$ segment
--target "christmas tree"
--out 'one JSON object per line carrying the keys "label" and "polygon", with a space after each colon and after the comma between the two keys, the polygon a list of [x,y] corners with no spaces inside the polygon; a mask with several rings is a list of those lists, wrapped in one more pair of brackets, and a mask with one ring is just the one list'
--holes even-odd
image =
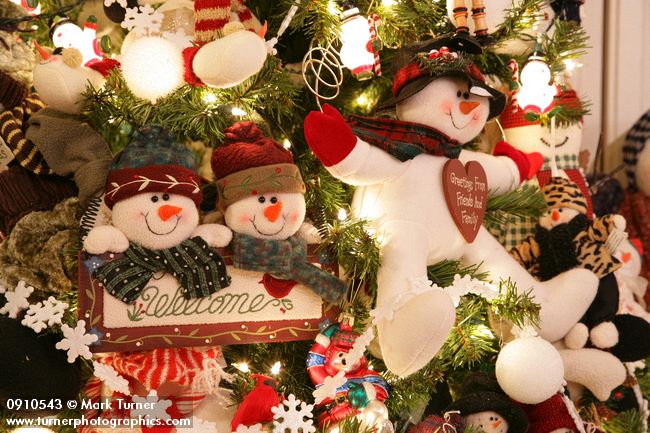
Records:
{"label": "christmas tree", "polygon": [[578,166],[582,117],[589,114],[588,94],[577,96],[570,83],[570,70],[589,47],[580,22],[579,1],[394,0],[341,2],[332,0],[184,0],[24,1],[21,5],[2,0],[0,74],[0,288],[0,339],[5,347],[0,383],[3,432],[30,425],[17,423],[28,418],[51,430],[99,432],[118,427],[138,430],[175,428],[137,424],[134,420],[176,422],[176,431],[359,432],[646,432],[650,321],[630,283],[640,277],[620,257],[638,257],[626,239],[625,219],[613,212],[595,214],[587,184]]}

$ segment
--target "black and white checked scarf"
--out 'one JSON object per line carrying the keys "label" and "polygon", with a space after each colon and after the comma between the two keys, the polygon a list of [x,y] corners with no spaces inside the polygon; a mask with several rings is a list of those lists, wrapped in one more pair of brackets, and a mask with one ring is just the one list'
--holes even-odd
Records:
{"label": "black and white checked scarf", "polygon": [[635,176],[636,174],[636,167],[639,153],[644,149],[646,141],[650,138],[650,109],[635,123],[627,135],[623,147],[623,160],[626,166],[626,173],[629,187],[633,191],[637,189]]}
{"label": "black and white checked scarf", "polygon": [[155,273],[163,271],[173,275],[180,283],[183,290],[183,294],[186,299],[206,297],[217,291],[230,285],[231,279],[227,274],[225,263],[220,255],[209,247],[205,241],[199,237],[194,237],[183,242],[179,245],[168,249],[156,250],[150,250],[136,244],[131,244],[123,257],[100,266],[94,273],[95,277],[101,282],[108,293],[126,303],[130,304],[135,301]]}

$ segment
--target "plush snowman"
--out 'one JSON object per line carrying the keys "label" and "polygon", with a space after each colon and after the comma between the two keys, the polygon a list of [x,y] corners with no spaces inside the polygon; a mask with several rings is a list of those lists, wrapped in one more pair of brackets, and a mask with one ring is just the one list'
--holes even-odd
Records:
{"label": "plush snowman", "polygon": [[528,426],[526,416],[522,409],[509,398],[498,385],[495,375],[486,373],[474,373],[466,379],[462,386],[461,397],[448,406],[447,411],[459,411],[464,420],[466,426],[487,433],[526,433]]}
{"label": "plush snowman", "polygon": [[208,0],[195,3],[195,47],[186,48],[183,53],[186,61],[186,81],[190,84],[199,85],[203,84],[218,88],[228,88],[239,84],[248,78],[260,71],[266,59],[268,52],[264,38],[265,29],[244,4],[245,0]]}
{"label": "plush snowman", "polygon": [[104,85],[105,79],[103,74],[94,69],[83,65],[83,56],[77,48],[67,48],[62,50],[60,55],[56,54],[50,54],[43,49],[39,49],[41,56],[41,61],[35,68],[33,72],[35,89],[43,101],[50,107],[68,114],[80,114],[82,107],[83,99],[82,95],[88,85],[98,90]]}
{"label": "plush snowman", "polygon": [[315,228],[304,221],[306,208],[304,196],[305,188],[298,167],[294,164],[292,154],[278,143],[265,136],[253,122],[239,122],[225,130],[225,145],[215,149],[212,158],[212,167],[217,179],[220,207],[224,210],[225,223],[233,232],[232,246],[234,266],[243,269],[261,271],[265,273],[262,281],[269,292],[279,297],[286,294],[297,283],[301,283],[314,291],[329,302],[339,302],[346,292],[346,284],[333,275],[307,262],[306,253],[306,244],[320,241]]}
{"label": "plush snowman", "polygon": [[[525,111],[518,106],[517,102],[513,100],[505,108],[500,117],[500,121],[503,128],[506,141],[514,147],[524,152],[538,152],[544,156],[544,163],[536,178],[525,182],[525,184],[542,187],[547,183],[551,176],[552,161],[554,157],[558,176],[566,177],[578,186],[587,203],[587,217],[592,219],[593,215],[590,192],[584,176],[579,167],[578,157],[583,138],[582,121],[557,127],[553,138],[549,127],[543,126],[539,121],[526,118]],[[517,246],[529,236],[534,235],[537,219],[533,217],[513,218],[508,224],[497,227],[490,227],[491,231],[507,249]],[[580,110],[582,105],[574,90],[566,90],[557,95],[555,99],[556,105]],[[554,140],[555,150],[550,146]]]}
{"label": "plush snowman", "polygon": [[[466,263],[481,264],[495,281],[511,278],[522,293],[530,290],[541,307],[541,335],[552,341],[562,338],[584,313],[595,295],[597,279],[590,271],[574,270],[546,283],[538,282],[508,255],[507,251],[481,226],[473,242],[467,242],[444,205],[443,168],[450,159],[458,158],[461,162],[478,161],[486,171],[489,190],[500,194],[512,190],[536,171],[538,155],[528,155],[503,142],[498,144],[494,155],[462,150],[462,146],[480,133],[487,119],[496,116],[504,106],[504,96],[485,84],[474,68],[466,67],[463,56],[445,49],[446,40],[437,40],[427,45],[403,49],[397,62],[404,66],[396,73],[393,88],[394,97],[387,105],[395,104],[398,120],[354,118],[351,128],[333,107],[325,106],[323,112],[311,112],[305,120],[305,136],[314,153],[335,177],[358,187],[353,198],[356,216],[370,220],[382,242],[376,308],[374,312],[382,354],[389,369],[400,376],[406,376],[420,369],[437,353],[454,323],[455,311],[450,297],[442,290],[432,288],[427,281],[426,267],[445,259],[461,259]],[[567,292],[567,285],[576,289]]]}
{"label": "plush snowman", "polygon": [[645,278],[640,276],[642,264],[642,246],[638,239],[624,240],[619,246],[614,256],[621,262],[621,266],[615,273],[618,283],[620,296],[619,313],[624,314],[632,314],[650,321],[650,314],[646,309],[646,303],[644,298],[647,290],[648,282]]}
{"label": "plush snowman", "polygon": [[161,127],[154,125],[140,128],[134,135],[130,144],[114,160],[108,178],[104,201],[112,211],[112,225],[94,227],[84,241],[84,249],[90,254],[101,254],[107,252],[125,252],[124,257],[107,263],[99,267],[94,274],[109,293],[128,303],[133,302],[155,272],[164,271],[179,279],[186,298],[207,296],[230,284],[223,259],[209,247],[222,247],[228,244],[231,238],[230,230],[220,225],[199,225],[199,206],[202,200],[201,179],[193,170],[194,158],[190,150],[174,141],[170,134]]}
{"label": "plush snowman", "polygon": [[101,50],[99,41],[96,34],[97,24],[97,19],[93,16],[89,16],[84,25],[83,29],[70,19],[57,17],[51,27],[50,32],[54,46],[58,48],[77,48],[81,53],[83,57],[83,65],[93,60],[97,61],[101,60],[104,54]]}

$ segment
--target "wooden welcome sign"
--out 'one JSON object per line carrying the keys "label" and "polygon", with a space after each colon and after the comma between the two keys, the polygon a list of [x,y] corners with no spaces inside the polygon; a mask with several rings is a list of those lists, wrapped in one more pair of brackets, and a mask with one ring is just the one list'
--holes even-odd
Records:
{"label": "wooden welcome sign", "polygon": [[[242,270],[232,267],[232,254],[229,248],[216,249],[226,262],[228,273],[232,278],[231,285],[205,298],[193,299],[184,299],[178,281],[169,274],[156,275],[149,282],[136,301],[129,305],[110,295],[91,274],[105,262],[121,258],[122,254],[106,254],[95,256],[81,252],[79,256],[79,318],[85,320],[88,332],[99,334],[99,344],[90,347],[93,352],[142,350],[160,347],[242,344],[313,339],[319,331],[318,325],[327,318],[333,320],[338,312],[337,308],[325,302],[310,289],[302,285],[276,279],[262,272]],[[314,252],[315,246],[309,246],[308,261],[331,271],[332,267],[323,266]]]}

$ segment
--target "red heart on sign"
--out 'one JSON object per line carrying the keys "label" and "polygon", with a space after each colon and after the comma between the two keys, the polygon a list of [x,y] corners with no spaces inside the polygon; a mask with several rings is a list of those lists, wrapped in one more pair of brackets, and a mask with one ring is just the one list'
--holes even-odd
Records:
{"label": "red heart on sign", "polygon": [[473,161],[468,162],[465,166],[457,159],[449,159],[443,169],[443,190],[449,211],[454,221],[467,243],[473,243],[482,224],[487,204],[488,189],[486,173],[480,163]]}

